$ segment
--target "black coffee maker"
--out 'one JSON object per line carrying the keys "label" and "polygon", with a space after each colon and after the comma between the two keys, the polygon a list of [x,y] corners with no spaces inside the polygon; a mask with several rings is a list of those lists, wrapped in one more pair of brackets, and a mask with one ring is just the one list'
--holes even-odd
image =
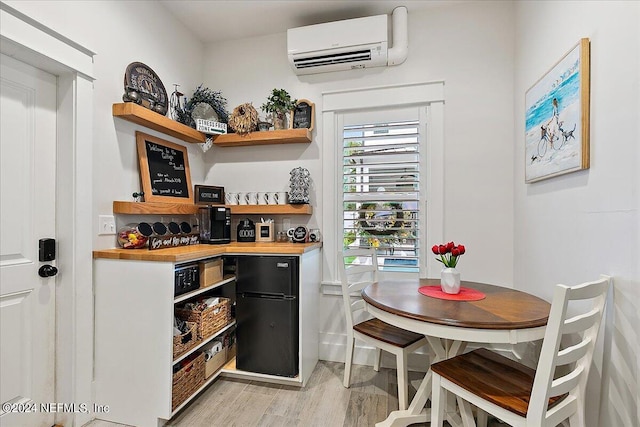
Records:
{"label": "black coffee maker", "polygon": [[200,242],[207,244],[223,244],[230,243],[231,239],[231,217],[230,208],[222,206],[204,206],[199,208],[200,226]]}

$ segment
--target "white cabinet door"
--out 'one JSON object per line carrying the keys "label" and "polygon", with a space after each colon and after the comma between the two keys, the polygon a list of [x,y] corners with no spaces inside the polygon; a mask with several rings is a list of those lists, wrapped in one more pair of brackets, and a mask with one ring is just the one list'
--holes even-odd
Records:
{"label": "white cabinet door", "polygon": [[[44,411],[40,404],[54,402],[55,292],[56,277],[40,278],[37,270],[46,263],[39,262],[38,241],[42,238],[55,238],[56,97],[57,77],[3,55],[0,59],[1,74],[0,109],[0,181],[1,187],[0,208],[0,400],[3,404],[0,419],[1,425],[48,426],[53,424],[55,414]],[[29,414],[16,413],[5,409],[20,410],[25,409],[37,410]]]}

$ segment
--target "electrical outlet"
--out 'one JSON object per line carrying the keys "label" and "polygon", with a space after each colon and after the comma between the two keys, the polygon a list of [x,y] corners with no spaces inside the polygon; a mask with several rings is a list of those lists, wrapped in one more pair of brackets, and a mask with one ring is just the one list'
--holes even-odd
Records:
{"label": "electrical outlet", "polygon": [[116,233],[115,219],[113,215],[99,215],[99,230],[98,235],[115,235]]}

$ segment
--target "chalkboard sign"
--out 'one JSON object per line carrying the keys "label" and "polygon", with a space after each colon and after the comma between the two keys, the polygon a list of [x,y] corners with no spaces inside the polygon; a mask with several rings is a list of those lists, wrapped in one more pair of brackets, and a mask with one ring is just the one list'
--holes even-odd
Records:
{"label": "chalkboard sign", "polygon": [[292,123],[291,127],[294,129],[301,128],[307,128],[311,131],[313,130],[315,122],[314,115],[315,117],[315,104],[305,99],[301,99],[297,102],[296,106],[292,112]]}
{"label": "chalkboard sign", "polygon": [[141,132],[136,132],[137,147],[141,177],[145,201],[154,202],[193,203],[192,196],[192,188],[188,161],[187,148]]}

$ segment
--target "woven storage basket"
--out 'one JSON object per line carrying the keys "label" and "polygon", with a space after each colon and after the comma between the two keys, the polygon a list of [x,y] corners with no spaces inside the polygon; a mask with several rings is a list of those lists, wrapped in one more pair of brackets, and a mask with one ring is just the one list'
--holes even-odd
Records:
{"label": "woven storage basket", "polygon": [[201,311],[189,310],[181,308],[176,308],[175,312],[178,317],[189,322],[194,322],[198,323],[198,334],[201,339],[208,337],[226,326],[231,321],[230,299],[226,298],[220,298],[219,304],[214,305]]}
{"label": "woven storage basket", "polygon": [[198,322],[187,322],[188,330],[185,334],[179,335],[173,337],[173,358],[187,351],[194,346],[199,342],[198,329]]}
{"label": "woven storage basket", "polygon": [[187,364],[174,374],[173,373],[172,395],[172,411],[174,410],[204,384],[205,378],[205,368],[204,353],[200,353],[196,358]]}

